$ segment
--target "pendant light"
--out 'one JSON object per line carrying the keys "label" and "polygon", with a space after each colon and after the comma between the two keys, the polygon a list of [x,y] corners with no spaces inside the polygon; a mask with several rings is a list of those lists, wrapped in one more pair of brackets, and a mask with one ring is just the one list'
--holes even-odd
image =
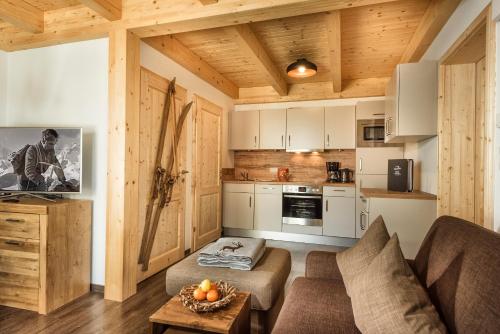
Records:
{"label": "pendant light", "polygon": [[310,77],[316,74],[317,72],[317,66],[313,63],[304,58],[302,58],[291,64],[287,67],[287,73],[289,77],[296,78],[303,78]]}

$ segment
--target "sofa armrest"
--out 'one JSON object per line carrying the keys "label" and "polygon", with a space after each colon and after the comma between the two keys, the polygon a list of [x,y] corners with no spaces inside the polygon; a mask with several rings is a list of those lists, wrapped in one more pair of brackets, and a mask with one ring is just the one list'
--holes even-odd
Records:
{"label": "sofa armrest", "polygon": [[316,251],[312,251],[308,253],[306,260],[306,267],[305,276],[308,278],[314,278],[335,279],[342,280],[342,277],[336,261],[336,252]]}

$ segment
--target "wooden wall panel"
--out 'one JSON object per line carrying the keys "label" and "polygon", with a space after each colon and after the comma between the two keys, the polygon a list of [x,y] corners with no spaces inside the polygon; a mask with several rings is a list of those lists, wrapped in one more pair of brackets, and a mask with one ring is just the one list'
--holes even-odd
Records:
{"label": "wooden wall panel", "polygon": [[346,168],[355,169],[355,150],[344,150],[342,151],[333,150],[320,153],[293,153],[282,151],[236,151],[234,155],[235,173],[235,179],[241,179],[240,173],[247,170],[251,179],[272,180],[276,180],[276,171],[272,170],[273,168],[284,167],[288,167],[291,175],[290,181],[317,182],[321,182],[325,181],[327,177],[326,170],[326,161],[337,161],[341,162],[341,168]]}
{"label": "wooden wall panel", "polygon": [[484,226],[484,207],[485,161],[485,150],[486,146],[485,127],[485,117],[486,101],[485,97],[486,87],[486,64],[485,57],[476,64],[476,100],[475,139],[475,176],[474,174],[475,182],[475,223]]}

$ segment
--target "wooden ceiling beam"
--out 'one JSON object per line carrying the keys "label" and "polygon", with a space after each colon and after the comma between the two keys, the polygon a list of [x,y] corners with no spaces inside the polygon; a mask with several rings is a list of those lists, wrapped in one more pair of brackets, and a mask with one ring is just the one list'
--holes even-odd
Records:
{"label": "wooden ceiling beam", "polygon": [[338,92],[342,91],[342,82],[341,59],[341,15],[340,11],[334,11],[325,14],[325,19],[327,30],[328,44],[331,72],[332,73],[333,87],[334,92]]}
{"label": "wooden ceiling beam", "polygon": [[218,0],[199,0],[203,5],[207,5],[214,4],[218,2]]}
{"label": "wooden ceiling beam", "polygon": [[44,12],[22,0],[0,0],[0,19],[1,19],[23,30],[33,33],[42,33],[44,29]]}
{"label": "wooden ceiling beam", "polygon": [[237,43],[243,55],[245,55],[252,59],[257,66],[266,77],[271,86],[273,87],[280,96],[286,96],[288,89],[286,80],[283,78],[282,71],[276,66],[260,41],[248,24],[243,25],[231,26],[225,28],[226,33]]}
{"label": "wooden ceiling beam", "polygon": [[122,0],[80,0],[81,3],[90,8],[96,12],[100,15],[111,21],[115,21],[121,19],[122,13]]}
{"label": "wooden ceiling beam", "polygon": [[401,58],[400,63],[405,63],[418,62],[427,50],[433,41],[446,23],[461,1],[462,0],[431,0],[431,1],[421,21]]}
{"label": "wooden ceiling beam", "polygon": [[232,98],[237,99],[239,96],[239,87],[237,86],[231,81],[218,72],[206,62],[176,39],[174,36],[169,35],[167,36],[162,36],[146,38],[143,41],[158,51],[165,55],[208,83]]}

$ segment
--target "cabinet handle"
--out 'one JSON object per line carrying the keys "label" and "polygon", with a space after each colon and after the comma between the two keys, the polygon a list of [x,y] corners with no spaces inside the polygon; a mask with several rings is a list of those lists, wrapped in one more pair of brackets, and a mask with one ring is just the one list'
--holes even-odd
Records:
{"label": "cabinet handle", "polygon": [[387,136],[389,135],[388,130],[388,119],[385,119],[385,126],[384,124],[385,128],[385,135]]}
{"label": "cabinet handle", "polygon": [[5,244],[19,246],[23,245],[24,243],[20,241],[12,240],[9,240],[5,241]]}
{"label": "cabinet handle", "polygon": [[12,218],[8,218],[4,221],[12,223],[18,223],[25,222],[25,220],[23,219],[16,219]]}
{"label": "cabinet handle", "polygon": [[391,125],[392,117],[389,117],[387,120],[387,136],[391,136],[392,134],[391,130],[390,129]]}
{"label": "cabinet handle", "polygon": [[362,211],[360,214],[360,229],[364,231],[366,229],[366,225],[364,223],[363,218],[365,215],[364,211],[363,213]]}
{"label": "cabinet handle", "polygon": [[263,187],[263,189],[268,190],[272,190],[276,188],[272,187]]}
{"label": "cabinet handle", "polygon": [[291,135],[288,136],[289,141],[289,145],[288,146],[292,145],[291,144]]}
{"label": "cabinet handle", "polygon": [[257,145],[257,136],[254,136],[254,147],[258,146]]}
{"label": "cabinet handle", "polygon": [[251,209],[252,205],[252,198],[253,197],[249,196],[249,206]]}
{"label": "cabinet handle", "polygon": [[327,138],[327,147],[330,147],[330,136],[328,133]]}
{"label": "cabinet handle", "polygon": [[328,204],[328,198],[326,201],[326,212],[328,212],[329,205]]}
{"label": "cabinet handle", "polygon": [[359,158],[359,169],[360,173],[363,169],[362,167],[364,167],[362,165],[363,159],[361,158]]}
{"label": "cabinet handle", "polygon": [[386,114],[384,113],[375,113],[371,115],[375,116],[382,116]]}
{"label": "cabinet handle", "polygon": [[284,137],[285,136],[281,135],[281,147],[284,147]]}
{"label": "cabinet handle", "polygon": [[342,189],[343,190],[337,189],[332,190],[335,192],[346,192],[346,190]]}

